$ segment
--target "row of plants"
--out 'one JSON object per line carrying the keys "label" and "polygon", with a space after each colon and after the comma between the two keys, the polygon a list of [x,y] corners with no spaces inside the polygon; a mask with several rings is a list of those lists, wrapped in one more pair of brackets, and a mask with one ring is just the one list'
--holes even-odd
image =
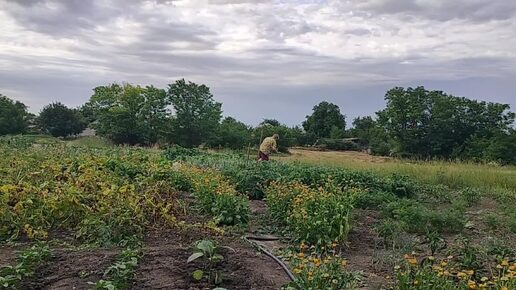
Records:
{"label": "row of plants", "polygon": [[240,194],[235,188],[230,181],[218,172],[212,169],[204,168],[200,168],[186,164],[176,163],[175,172],[183,176],[183,180],[188,181],[188,186],[196,198],[199,209],[203,212],[211,215],[217,225],[241,225],[248,223],[250,212],[249,202],[247,196]]}
{"label": "row of plants", "polygon": [[267,197],[266,199],[270,216],[279,223],[287,226],[289,232],[293,235],[295,240],[299,242],[304,242],[319,248],[324,248],[335,242],[341,242],[345,241],[350,229],[350,219],[356,198],[363,192],[359,189],[353,188],[343,188],[335,184],[332,180],[328,180],[325,185],[317,188],[313,188],[298,182],[292,182],[288,183],[280,182],[272,182],[266,189]]}
{"label": "row of plants", "polygon": [[19,253],[15,266],[7,266],[0,268],[0,289],[19,289],[22,282],[26,279],[34,276],[38,268],[52,255],[48,244],[44,243],[37,243]]}
{"label": "row of plants", "polygon": [[142,235],[145,227],[160,226],[165,224],[171,226],[176,225],[176,215],[182,212],[175,201],[177,193],[176,187],[181,187],[183,183],[179,176],[171,175],[173,164],[160,156],[143,150],[125,148],[109,149],[90,149],[82,147],[70,147],[63,144],[54,144],[42,147],[22,147],[0,146],[1,155],[5,157],[0,162],[0,241],[16,240],[25,237],[32,239],[46,239],[56,231],[62,231],[72,234],[79,242],[101,245],[119,244]]}
{"label": "row of plants", "polygon": [[334,182],[342,187],[355,187],[369,190],[373,192],[386,192],[392,194],[397,197],[413,197],[420,191],[422,186],[405,176],[395,174],[388,178],[382,177],[370,172],[344,169],[327,166],[317,166],[302,164],[275,162],[277,161],[265,162],[256,162],[252,159],[242,154],[223,152],[225,153],[200,154],[184,156],[182,159],[188,163],[199,167],[216,169],[229,179],[235,186],[238,191],[246,194],[253,199],[261,199],[265,197],[265,188],[273,181],[296,181],[311,186],[322,186],[328,178],[332,178]]}
{"label": "row of plants", "polygon": [[111,290],[127,289],[130,285],[130,281],[132,280],[135,271],[142,254],[139,248],[134,249],[130,247],[122,251],[115,263],[107,268],[104,273],[104,279],[99,280],[95,283],[90,284],[94,284],[96,289]]}
{"label": "row of plants", "polygon": [[396,289],[402,290],[409,289],[441,289],[445,290],[450,289],[496,289],[503,290],[516,289],[516,262],[510,262],[508,258],[499,259],[494,269],[486,273],[473,268],[474,267],[464,268],[463,264],[454,256],[438,259],[433,256],[419,257],[414,253],[405,255],[405,263],[395,267],[396,273]]}

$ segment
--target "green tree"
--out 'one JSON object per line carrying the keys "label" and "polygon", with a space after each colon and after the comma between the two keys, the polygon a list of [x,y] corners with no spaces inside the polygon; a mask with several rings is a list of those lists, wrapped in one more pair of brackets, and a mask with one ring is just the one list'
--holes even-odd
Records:
{"label": "green tree", "polygon": [[86,122],[82,118],[78,111],[67,107],[61,103],[57,102],[45,106],[40,113],[37,121],[43,132],[48,133],[55,137],[64,137],[81,133],[86,127]]}
{"label": "green tree", "polygon": [[118,84],[114,84],[107,86],[102,86],[96,87],[90,101],[85,105],[90,115],[91,120],[95,120],[92,125],[98,134],[106,137],[115,143],[122,144],[151,144],[168,135],[168,125],[171,121],[170,112],[167,108],[169,104],[165,91],[152,86],[142,87],[129,84],[120,85]]}
{"label": "green tree", "polygon": [[393,144],[393,150],[398,153],[426,157],[459,157],[472,154],[473,144],[507,131],[514,121],[515,115],[509,111],[509,106],[505,104],[489,103],[448,95],[440,91],[429,91],[422,87],[404,89],[397,87],[387,92],[385,98],[387,102],[386,108],[378,113],[378,122]]}
{"label": "green tree", "polygon": [[174,131],[175,142],[182,146],[187,147],[196,146],[213,139],[218,129],[219,123],[222,117],[222,105],[214,100],[209,88],[205,85],[199,85],[192,82],[186,82],[183,78],[169,85],[167,96],[171,102],[175,112],[175,116],[173,125]]}
{"label": "green tree", "polygon": [[372,117],[368,116],[364,117],[358,117],[354,119],[353,123],[353,127],[350,131],[352,136],[361,139],[361,141],[367,144],[370,142],[374,130],[377,125],[377,123]]}
{"label": "green tree", "polygon": [[211,142],[210,142],[212,146],[221,146],[226,148],[239,149],[243,148],[249,145],[251,141],[251,134],[252,132],[250,126],[238,121],[231,117],[225,117],[222,121],[218,129],[215,139]]}
{"label": "green tree", "polygon": [[340,139],[344,138],[344,131],[340,128],[334,125],[331,127],[330,134],[330,138],[335,139]]}
{"label": "green tree", "polygon": [[306,117],[307,119],[302,123],[303,127],[306,132],[314,134],[319,137],[329,138],[331,134],[332,128],[335,127],[334,131],[337,130],[341,130],[343,135],[346,126],[345,117],[340,111],[339,107],[337,105],[324,101],[315,106],[314,106],[312,115]]}
{"label": "green tree", "polygon": [[28,116],[27,107],[22,103],[18,101],[15,101],[1,94],[0,95],[0,136],[10,134],[17,134],[24,133],[27,128],[27,120]]}

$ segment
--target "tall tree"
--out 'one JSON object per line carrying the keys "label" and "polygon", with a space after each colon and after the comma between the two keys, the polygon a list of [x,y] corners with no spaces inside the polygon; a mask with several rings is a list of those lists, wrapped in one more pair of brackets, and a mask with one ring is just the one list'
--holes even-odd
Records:
{"label": "tall tree", "polygon": [[67,107],[61,103],[57,102],[45,106],[40,113],[38,119],[38,123],[43,131],[50,134],[55,137],[64,137],[81,133],[86,127],[86,122],[82,118],[78,111]]}
{"label": "tall tree", "polygon": [[251,127],[231,117],[225,117],[222,121],[218,129],[216,136],[214,140],[209,143],[214,146],[222,146],[226,148],[239,149],[243,148],[249,145],[251,141]]}
{"label": "tall tree", "polygon": [[440,91],[429,91],[422,87],[414,88],[395,88],[387,92],[385,97],[387,104],[385,109],[377,113],[379,123],[388,135],[395,143],[395,151],[418,156],[460,157],[466,151],[471,153],[471,149],[465,150],[474,143],[479,144],[479,140],[493,137],[508,131],[515,118],[515,114],[509,111],[509,106],[505,104],[489,103],[448,95]]}
{"label": "tall tree", "polygon": [[209,88],[205,85],[201,85],[181,79],[170,85],[167,92],[168,97],[171,102],[175,112],[175,116],[173,126],[174,130],[175,142],[183,146],[189,147],[199,145],[213,138],[217,131],[222,115],[222,104],[214,100]]}
{"label": "tall tree", "polygon": [[312,115],[307,116],[302,125],[306,132],[314,134],[319,137],[323,137],[327,138],[331,137],[332,127],[334,134],[332,135],[337,135],[337,130],[341,130],[343,135],[346,126],[345,117],[340,111],[340,109],[337,105],[324,101],[315,106],[314,106]]}
{"label": "tall tree", "polygon": [[15,101],[1,94],[0,95],[0,136],[10,134],[17,134],[24,133],[27,128],[27,120],[28,116],[27,107],[22,103],[18,101]]}
{"label": "tall tree", "polygon": [[167,124],[170,123],[170,112],[167,108],[169,104],[165,91],[152,86],[142,87],[129,84],[120,85],[118,84],[113,84],[108,86],[99,86],[94,89],[94,93],[85,107],[89,113],[91,120],[95,120],[92,125],[98,134],[105,136],[116,143],[123,144],[149,144],[157,142],[160,138],[164,138],[166,134]]}

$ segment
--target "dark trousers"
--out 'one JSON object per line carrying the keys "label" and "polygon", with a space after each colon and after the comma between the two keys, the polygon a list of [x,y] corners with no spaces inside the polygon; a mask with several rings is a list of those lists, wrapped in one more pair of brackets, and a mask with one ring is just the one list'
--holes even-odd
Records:
{"label": "dark trousers", "polygon": [[259,156],[258,156],[260,160],[265,161],[269,161],[269,156],[263,152],[261,151],[259,151]]}

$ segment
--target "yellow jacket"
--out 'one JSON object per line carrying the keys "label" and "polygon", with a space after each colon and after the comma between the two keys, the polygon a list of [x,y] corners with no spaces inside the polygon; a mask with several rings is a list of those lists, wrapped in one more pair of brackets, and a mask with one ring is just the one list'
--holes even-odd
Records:
{"label": "yellow jacket", "polygon": [[266,137],[261,144],[259,150],[267,155],[273,152],[278,152],[277,147],[277,143],[275,138],[271,137]]}

